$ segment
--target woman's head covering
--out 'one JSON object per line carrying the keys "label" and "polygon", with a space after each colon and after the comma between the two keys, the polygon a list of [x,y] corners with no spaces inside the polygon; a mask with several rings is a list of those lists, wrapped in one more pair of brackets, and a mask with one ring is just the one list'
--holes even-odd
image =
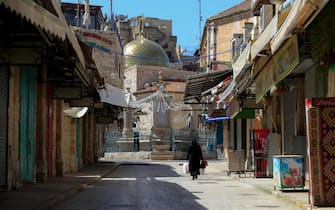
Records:
{"label": "woman's head covering", "polygon": [[196,138],[193,138],[192,141],[192,145],[197,145],[198,143]]}

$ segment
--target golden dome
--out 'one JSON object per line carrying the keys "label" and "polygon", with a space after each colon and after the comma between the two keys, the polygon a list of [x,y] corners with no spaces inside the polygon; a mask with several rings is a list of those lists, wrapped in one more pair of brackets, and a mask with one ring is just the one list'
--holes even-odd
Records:
{"label": "golden dome", "polygon": [[124,60],[125,68],[127,68],[134,65],[145,65],[156,66],[169,67],[170,65],[169,59],[166,53],[162,47],[156,43],[147,39],[144,38],[139,40],[134,40],[128,43],[124,46]]}

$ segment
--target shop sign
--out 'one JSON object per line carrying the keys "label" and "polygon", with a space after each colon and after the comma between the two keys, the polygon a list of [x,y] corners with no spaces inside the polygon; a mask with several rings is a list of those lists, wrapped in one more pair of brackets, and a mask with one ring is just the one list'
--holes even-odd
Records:
{"label": "shop sign", "polygon": [[270,57],[268,56],[266,57],[258,57],[256,62],[253,65],[253,75],[257,75],[262,71],[264,67],[270,59]]}
{"label": "shop sign", "polygon": [[110,36],[107,34],[103,34],[98,32],[94,32],[85,30],[79,30],[75,33],[77,33],[79,39],[86,43],[89,46],[93,48],[96,48],[108,53],[112,50],[113,41],[111,39],[110,41]]}
{"label": "shop sign", "polygon": [[299,63],[299,55],[297,37],[296,35],[290,38],[278,52],[278,53],[273,56],[271,60],[266,64],[264,68],[256,79],[256,103],[259,103],[262,98],[266,93],[266,92],[270,90],[273,85],[282,80],[288,75],[292,72]]}
{"label": "shop sign", "polygon": [[290,38],[278,52],[273,58],[275,66],[275,72],[276,82],[278,82],[282,80],[288,75],[292,72],[299,63],[299,55],[297,37],[296,35]]}
{"label": "shop sign", "polygon": [[266,93],[268,91],[272,88],[270,87],[275,84],[275,69],[273,59],[271,59],[266,65],[265,67],[256,80],[256,103],[259,103],[260,101]]}

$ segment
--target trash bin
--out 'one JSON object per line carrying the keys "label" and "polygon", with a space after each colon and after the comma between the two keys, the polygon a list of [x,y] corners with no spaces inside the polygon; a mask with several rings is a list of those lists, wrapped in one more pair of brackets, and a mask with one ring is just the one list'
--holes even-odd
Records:
{"label": "trash bin", "polygon": [[275,155],[277,156],[273,156],[273,171],[274,189],[278,189],[282,190],[287,189],[303,189],[305,185],[304,168],[304,160],[302,155]]}

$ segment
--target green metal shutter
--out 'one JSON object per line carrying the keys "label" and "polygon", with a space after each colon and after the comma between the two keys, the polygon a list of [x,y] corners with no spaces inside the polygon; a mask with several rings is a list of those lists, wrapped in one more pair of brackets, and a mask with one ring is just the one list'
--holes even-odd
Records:
{"label": "green metal shutter", "polygon": [[34,182],[34,168],[35,164],[34,160],[35,154],[35,99],[36,75],[36,71],[30,66],[21,66],[20,94],[20,135],[19,139],[20,143],[20,178],[22,182]]}

